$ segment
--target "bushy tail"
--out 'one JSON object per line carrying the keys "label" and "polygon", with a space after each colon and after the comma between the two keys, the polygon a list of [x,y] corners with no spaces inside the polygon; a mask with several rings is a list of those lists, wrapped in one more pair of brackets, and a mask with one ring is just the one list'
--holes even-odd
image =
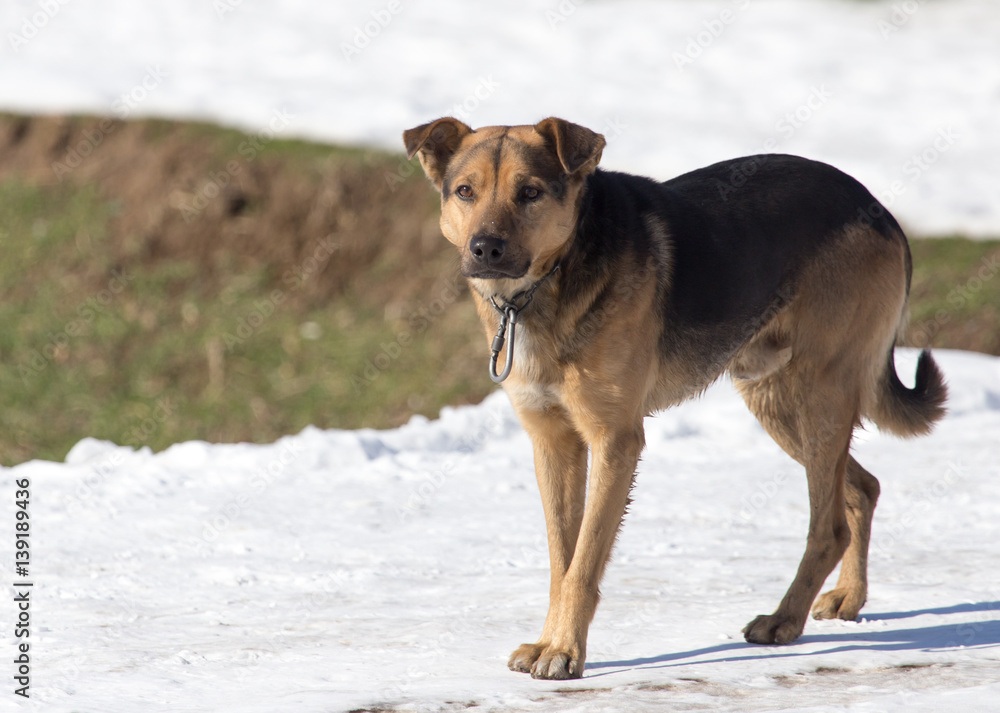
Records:
{"label": "bushy tail", "polygon": [[923,350],[918,359],[915,384],[911,390],[901,383],[897,375],[894,362],[894,349],[890,349],[885,370],[879,384],[874,411],[870,416],[879,427],[899,436],[906,437],[928,434],[935,423],[943,417],[946,411],[944,404],[947,398],[947,390],[942,372],[928,350]]}

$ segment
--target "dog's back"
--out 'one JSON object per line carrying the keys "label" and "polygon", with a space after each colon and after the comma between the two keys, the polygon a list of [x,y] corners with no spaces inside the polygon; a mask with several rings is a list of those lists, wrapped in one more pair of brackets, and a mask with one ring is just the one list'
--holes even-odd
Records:
{"label": "dog's back", "polygon": [[865,223],[878,235],[903,246],[907,253],[899,224],[857,180],[826,164],[788,155],[763,155],[722,162],[660,183],[641,177],[598,170],[588,181],[593,229],[608,245],[646,250],[661,237],[650,234],[650,213],[669,227],[670,294],[667,317],[673,329],[702,329],[738,323],[759,316],[791,296],[794,278],[803,263],[832,241],[841,238],[847,225]]}

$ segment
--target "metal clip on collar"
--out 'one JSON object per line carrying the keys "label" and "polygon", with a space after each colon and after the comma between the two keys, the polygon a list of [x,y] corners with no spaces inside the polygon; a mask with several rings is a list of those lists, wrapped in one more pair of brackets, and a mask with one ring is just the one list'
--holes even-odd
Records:
{"label": "metal clip on collar", "polygon": [[[497,334],[494,338],[491,346],[490,377],[493,382],[498,384],[504,381],[510,374],[513,362],[515,331],[515,327],[518,314],[531,303],[534,293],[543,283],[560,269],[560,264],[558,260],[550,271],[529,288],[515,295],[511,301],[504,300],[503,305],[498,304],[495,296],[490,298],[492,305],[500,315],[500,322]],[[507,348],[504,369],[499,375],[496,371],[496,365],[498,357],[504,346],[508,323],[510,327],[510,333],[506,340]],[[525,302],[518,308],[514,302],[523,298]]]}
{"label": "metal clip on collar", "polygon": [[[494,338],[491,347],[492,352],[489,371],[490,377],[493,382],[499,384],[508,377],[512,369],[515,333],[515,328],[518,310],[514,305],[507,303],[501,308],[495,301],[491,299],[493,305],[501,315],[497,334]],[[510,326],[510,333],[507,342],[507,349],[504,367],[499,375],[496,370],[498,357],[504,346],[508,322]]]}

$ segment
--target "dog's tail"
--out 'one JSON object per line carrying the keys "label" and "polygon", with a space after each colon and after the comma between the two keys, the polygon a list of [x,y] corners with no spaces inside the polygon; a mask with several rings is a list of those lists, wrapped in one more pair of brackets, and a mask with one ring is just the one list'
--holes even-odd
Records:
{"label": "dog's tail", "polygon": [[874,407],[868,416],[881,428],[901,437],[922,435],[929,433],[935,423],[943,417],[946,411],[944,404],[947,398],[947,389],[942,372],[927,349],[921,352],[917,363],[915,384],[913,388],[908,388],[899,380],[894,363],[894,348],[890,348],[884,370],[878,384]]}

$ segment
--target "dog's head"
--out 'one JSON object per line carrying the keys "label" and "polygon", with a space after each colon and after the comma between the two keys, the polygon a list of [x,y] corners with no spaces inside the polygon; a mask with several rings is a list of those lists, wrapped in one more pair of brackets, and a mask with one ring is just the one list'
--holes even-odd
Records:
{"label": "dog's head", "polygon": [[557,118],[548,118],[535,125],[486,127],[475,130],[450,116],[403,132],[408,157],[417,155],[427,175],[442,196],[441,227],[444,236],[461,250],[461,270],[483,294],[504,294],[508,296],[541,278],[565,251],[575,231],[578,206],[586,177],[595,170],[606,142],[603,136],[585,128]]}

